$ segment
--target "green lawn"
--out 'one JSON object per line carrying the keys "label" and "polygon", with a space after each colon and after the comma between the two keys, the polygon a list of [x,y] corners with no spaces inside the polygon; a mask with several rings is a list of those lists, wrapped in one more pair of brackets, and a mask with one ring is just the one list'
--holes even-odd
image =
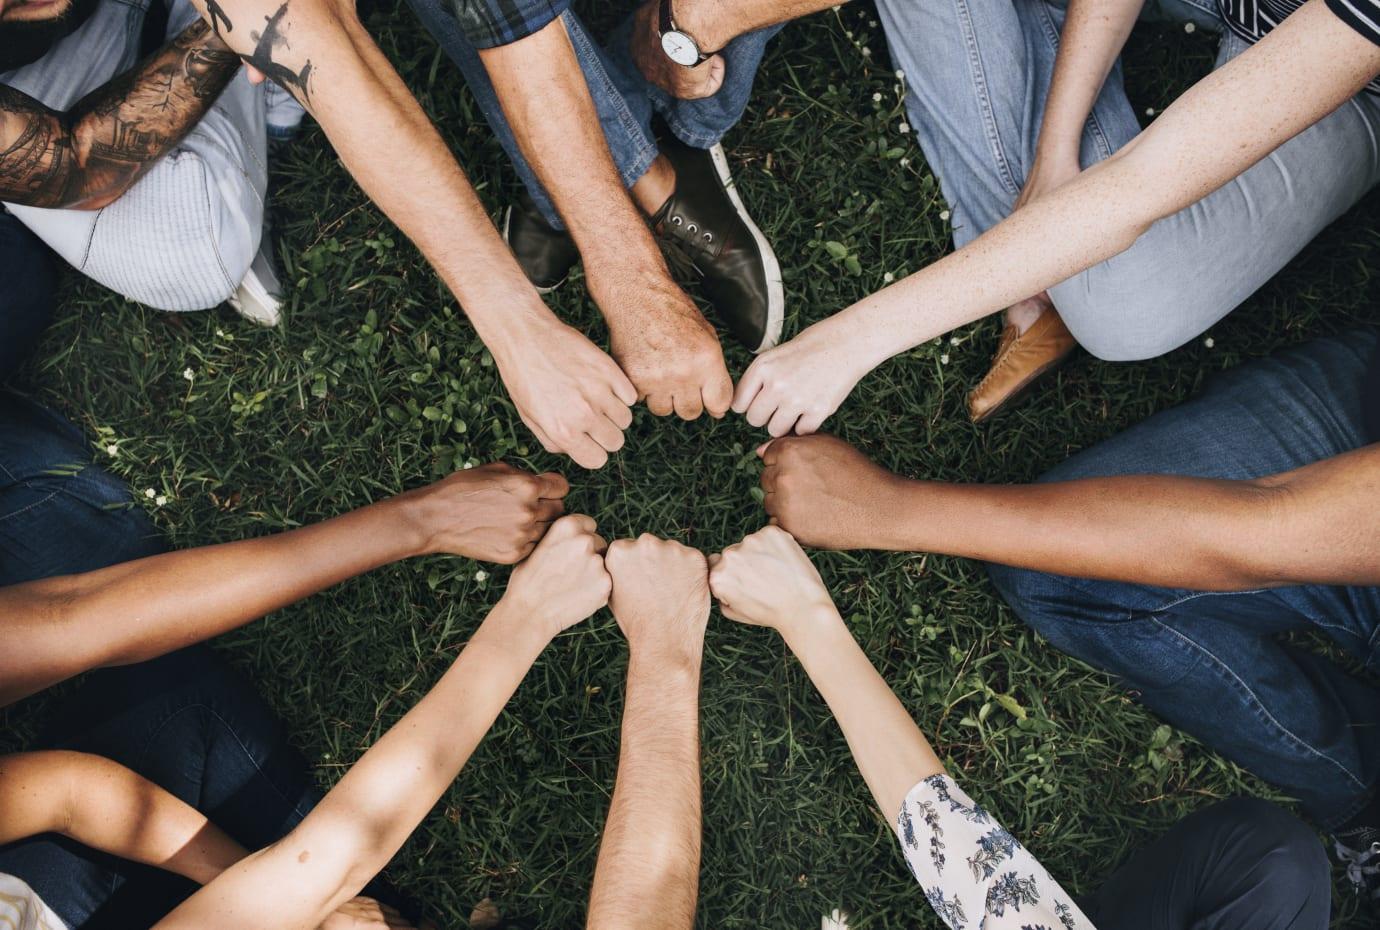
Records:
{"label": "green lawn", "polygon": [[[120,450],[97,457],[136,487],[167,495],[155,518],[181,547],[239,538],[302,525],[439,477],[464,462],[495,460],[566,472],[574,487],[568,506],[594,515],[608,537],[654,531],[711,551],[762,525],[752,449],[762,436],[738,418],[686,424],[639,411],[624,452],[593,474],[544,453],[521,425],[472,329],[421,257],[365,199],[313,127],[276,164],[274,217],[293,296],[281,331],[262,332],[226,311],[177,316],[143,310],[69,275],[57,323],[20,383]],[[1104,676],[1049,649],[1004,608],[979,565],[961,559],[856,553],[815,558],[854,631],[961,778],[1073,891],[1091,890],[1120,858],[1189,811],[1234,792],[1272,792],[1136,706]],[[705,830],[700,926],[808,929],[834,906],[851,910],[856,927],[938,927],[857,775],[840,733],[797,665],[774,636],[714,617],[709,634],[702,709]],[[942,199],[913,139],[896,131],[904,116],[874,11],[860,4],[789,26],[770,54],[745,121],[727,139],[745,199],[774,242],[786,273],[789,335],[947,251]],[[828,426],[902,472],[952,480],[1020,481],[1192,393],[1210,373],[1373,316],[1380,248],[1371,196],[1203,341],[1149,364],[1111,365],[1081,357],[1014,414],[979,429],[964,417],[964,393],[985,372],[997,326],[984,322],[896,359],[865,380]],[[482,897],[551,928],[579,927],[614,778],[626,648],[606,611],[560,638],[541,660],[466,770],[394,862],[389,874],[455,928]],[[504,587],[505,570],[434,557],[378,571],[223,638],[217,645],[256,680],[328,785],[433,682]],[[370,16],[382,41],[496,214],[517,181],[456,73],[404,8]],[[1138,30],[1127,56],[1136,108],[1161,108],[1212,62],[1212,37],[1159,28]],[[578,279],[552,298],[558,313],[605,338]],[[3,713],[3,744],[20,745],[48,706],[38,698]],[[1349,897],[1338,897],[1338,925],[1359,922]],[[728,364],[740,374],[749,356],[733,347]],[[607,23],[614,5],[603,0],[590,18]]]}

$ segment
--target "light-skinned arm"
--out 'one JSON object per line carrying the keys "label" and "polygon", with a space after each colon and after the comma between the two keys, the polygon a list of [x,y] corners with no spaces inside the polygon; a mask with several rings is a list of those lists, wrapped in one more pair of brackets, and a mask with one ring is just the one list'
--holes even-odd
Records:
{"label": "light-skinned arm", "polygon": [[418,246],[459,301],[491,353],[522,419],[548,451],[563,453],[588,469],[605,464],[608,451],[590,436],[603,434],[605,421],[622,419],[637,393],[617,365],[582,334],[559,321],[546,307],[500,236],[457,162],[413,96],[358,19],[353,3],[341,0],[193,0],[225,42],[251,66],[295,95],[319,122],[345,166],[380,209]]}
{"label": "light-skinned arm", "polygon": [[1042,291],[1128,248],[1153,223],[1203,198],[1354,96],[1380,72],[1380,49],[1327,10],[1323,0],[1310,0],[1266,37],[1186,92],[1141,134],[1108,159],[1019,210],[962,249],[828,319],[812,325],[789,342],[758,357],[739,382],[732,408],[774,436],[813,433],[839,406],[862,377],[890,357]]}
{"label": "light-skinned arm", "polygon": [[[644,217],[626,191],[611,156],[597,112],[563,20],[559,17],[538,31],[515,42],[479,51],[520,148],[551,196],[582,256],[589,290],[609,325],[611,352],[653,414],[694,419],[706,410],[717,419],[726,413],[734,391],[715,330],[673,279]],[[629,417],[608,426],[608,430],[627,428]]]}
{"label": "light-skinned arm", "polygon": [[605,560],[613,585],[610,606],[629,643],[630,654],[619,763],[613,799],[601,843],[590,900],[587,927],[594,930],[688,930],[694,925],[701,846],[701,804],[698,702],[704,636],[709,612],[708,570],[703,554],[676,543],[645,535],[635,540],[614,541]]}
{"label": "light-skinned arm", "polygon": [[942,764],[915,722],[850,634],[813,565],[792,536],[777,527],[767,527],[711,558],[710,586],[723,614],[734,621],[775,629],[800,661],[840,725],[855,760],[879,808],[894,827],[907,793],[924,778],[945,772]]}
{"label": "light-skinned arm", "polygon": [[312,526],[261,538],[158,555],[91,572],[0,588],[0,707],[91,668],[143,661],[228,631],[349,578],[397,560],[420,554],[449,553],[490,561],[515,562],[527,556],[562,510],[568,485],[559,474],[532,475],[505,465],[491,465],[460,472],[432,485]]}
{"label": "light-skinned arm", "polygon": [[368,750],[325,797],[289,835],[231,867],[156,925],[158,929],[233,930],[248,926],[273,930],[310,930],[352,897],[390,860],[458,774],[543,649],[561,631],[581,621],[607,603],[611,584],[602,559],[603,545],[590,518],[577,514],[557,521],[528,561],[514,570],[508,590],[437,684]]}
{"label": "light-skinned arm", "polygon": [[1160,475],[1131,475],[1029,485],[950,484],[904,479],[876,465],[841,439],[820,434],[775,440],[763,449],[766,508],[773,520],[805,544],[825,548],[938,552],[1064,575],[1204,590],[1241,590],[1296,584],[1372,585],[1380,583],[1380,529],[1373,520],[1374,503],[1380,493],[1380,445],[1372,445],[1284,473],[1253,480],[1236,481]]}

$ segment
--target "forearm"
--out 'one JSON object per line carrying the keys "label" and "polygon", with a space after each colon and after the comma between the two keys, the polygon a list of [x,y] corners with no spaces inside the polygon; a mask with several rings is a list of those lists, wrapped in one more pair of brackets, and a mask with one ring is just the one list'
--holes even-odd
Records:
{"label": "forearm", "polygon": [[267,537],[165,554],[75,576],[60,577],[0,589],[0,706],[90,668],[143,661],[220,634],[356,575],[424,550],[428,542],[411,517],[409,497],[402,496],[308,527]]}
{"label": "forearm", "polygon": [[796,19],[838,5],[834,0],[731,0],[672,0],[676,24],[696,39],[702,49],[718,51],[738,36],[754,30]]}
{"label": "forearm", "polygon": [[519,631],[524,625],[501,602],[435,687],[376,742],[296,828],[283,839],[241,861],[158,924],[158,928],[207,928],[250,926],[310,930],[357,893],[391,859],[456,776],[505,705],[547,640]]}
{"label": "forearm", "polygon": [[883,815],[894,825],[907,792],[925,777],[944,772],[943,765],[903,705],[882,678],[852,636],[836,610],[829,606],[810,622],[799,623],[787,637],[788,644],[827,703],[842,730],[857,765]]}
{"label": "forearm", "polygon": [[613,799],[601,843],[586,924],[592,930],[687,930],[694,924],[701,845],[701,802],[698,723],[699,657],[681,663],[634,649],[630,661],[618,774]]}
{"label": "forearm", "polygon": [[616,274],[669,275],[646,221],[630,197],[614,164],[598,114],[563,20],[558,18],[537,32],[511,44],[485,49],[480,53],[520,149],[553,200],[589,269],[595,272],[612,268]]}
{"label": "forearm", "polygon": [[377,206],[417,245],[458,299],[486,346],[502,348],[526,326],[554,322],[507,248],[457,162],[409,90],[344,0],[193,0],[237,53],[297,96],[318,121],[347,169]]}
{"label": "forearm", "polygon": [[49,750],[0,758],[0,808],[7,814],[0,824],[0,844],[47,832],[58,833],[88,847],[123,859],[165,869],[204,885],[246,855],[246,851],[202,814],[157,785],[113,761],[84,753]]}
{"label": "forearm", "polygon": [[[200,121],[241,66],[238,58],[200,21],[143,62],[84,97],[67,114],[55,114],[24,95],[6,88],[0,92],[0,200],[40,207],[98,209],[117,199],[181,140]],[[8,146],[4,142],[22,124],[24,128]]]}
{"label": "forearm", "polygon": [[1072,0],[1068,7],[1036,149],[1036,160],[1078,161],[1084,125],[1113,65],[1121,51],[1144,4],[1143,0]]}
{"label": "forearm", "polygon": [[1319,0],[1311,0],[1264,39],[1190,89],[1147,130],[1109,159],[1089,169],[1054,193],[1024,206],[964,248],[846,310],[832,324],[860,335],[849,343],[868,366],[1048,288],[1126,249],[1155,221],[1180,210],[1212,192],[1354,95],[1380,70],[1380,51],[1336,18]]}
{"label": "forearm", "polygon": [[1132,475],[1023,486],[950,485],[917,481],[899,487],[890,520],[881,521],[886,549],[940,552],[1062,575],[1204,590],[1237,590],[1293,584],[1375,584],[1380,578],[1380,533],[1365,516],[1380,486],[1380,449],[1366,449],[1260,481],[1235,481],[1159,475]]}

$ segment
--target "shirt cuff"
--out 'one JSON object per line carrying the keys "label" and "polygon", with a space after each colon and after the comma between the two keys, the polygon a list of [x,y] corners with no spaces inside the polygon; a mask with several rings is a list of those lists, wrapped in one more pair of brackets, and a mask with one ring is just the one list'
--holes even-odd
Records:
{"label": "shirt cuff", "polygon": [[570,6],[571,0],[449,0],[449,6],[466,38],[475,48],[484,49],[510,44],[540,31],[563,14]]}

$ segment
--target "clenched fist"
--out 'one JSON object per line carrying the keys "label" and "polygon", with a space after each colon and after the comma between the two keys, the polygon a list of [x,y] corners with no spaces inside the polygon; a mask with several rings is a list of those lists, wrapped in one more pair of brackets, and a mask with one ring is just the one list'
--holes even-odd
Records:
{"label": "clenched fist", "polygon": [[562,631],[584,620],[608,603],[612,583],[602,558],[607,544],[596,532],[597,526],[593,519],[584,515],[570,515],[555,522],[530,557],[514,571],[501,603],[506,615],[517,617],[524,624],[537,622],[548,637],[553,638]]}
{"label": "clenched fist", "polygon": [[724,616],[743,623],[775,629],[789,640],[794,633],[818,624],[821,619],[837,619],[837,613],[820,576],[798,543],[784,529],[768,526],[711,558],[710,586]]}
{"label": "clenched fist", "polygon": [[897,518],[900,494],[905,480],[870,461],[864,454],[842,440],[825,433],[799,437],[786,437],[769,442],[758,450],[765,466],[761,479],[765,508],[772,521],[786,530],[803,545],[828,549],[885,548],[885,528]]}
{"label": "clenched fist", "polygon": [[634,540],[616,540],[609,549],[605,562],[613,584],[610,606],[633,651],[650,650],[662,655],[697,657],[701,654],[710,605],[707,561],[701,552],[678,543],[645,534]]}
{"label": "clenched fist", "polygon": [[485,561],[512,564],[529,555],[550,526],[564,511],[563,499],[570,489],[563,476],[553,473],[535,475],[504,464],[491,464],[455,473],[430,486],[403,494],[396,500],[405,507],[424,538],[423,551],[429,553],[448,553]]}

